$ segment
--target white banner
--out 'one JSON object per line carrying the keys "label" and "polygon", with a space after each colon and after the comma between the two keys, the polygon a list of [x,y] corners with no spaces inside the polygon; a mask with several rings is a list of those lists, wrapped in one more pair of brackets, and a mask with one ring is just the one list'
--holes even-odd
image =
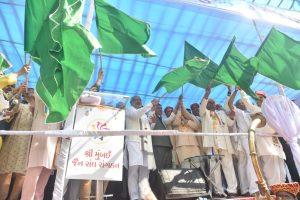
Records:
{"label": "white banner", "polygon": [[[113,180],[122,181],[123,155],[124,136],[101,136],[99,137],[81,137],[73,138],[70,151],[67,170],[66,178],[71,179],[109,180]],[[125,115],[125,111],[123,110],[113,108],[105,107],[78,106],[76,113],[75,124],[74,130],[82,130],[99,131],[104,130],[108,131],[110,130],[119,131],[124,130]]]}

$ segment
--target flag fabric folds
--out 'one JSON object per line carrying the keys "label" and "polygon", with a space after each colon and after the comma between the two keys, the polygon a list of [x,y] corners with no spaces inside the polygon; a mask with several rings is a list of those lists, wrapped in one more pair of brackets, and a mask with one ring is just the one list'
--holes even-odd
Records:
{"label": "flag fabric folds", "polygon": [[39,95],[49,109],[49,114],[46,121],[49,123],[62,121],[65,119],[87,85],[92,74],[94,66],[90,59],[90,55],[94,48],[98,48],[99,44],[92,34],[80,24],[84,5],[82,0],[60,0],[62,1],[52,0],[42,1],[26,0],[25,29],[25,51],[30,53],[34,61],[40,65],[40,78],[37,84],[36,89]]}
{"label": "flag fabric folds", "polygon": [[206,56],[201,52],[187,42],[185,43],[184,66],[174,70],[165,75],[160,81],[155,88],[153,92],[157,91],[160,87],[165,87],[169,93],[177,89],[186,83],[190,83],[194,85],[202,88],[206,88],[209,83],[213,82],[213,86],[219,85],[221,83],[232,85],[240,86],[243,90],[253,98],[257,98],[254,92],[250,88],[250,87],[257,72],[255,68],[251,64],[252,62],[239,52],[239,50],[234,46],[235,38],[233,38],[222,60],[220,65],[218,65],[212,61]]}
{"label": "flag fabric folds", "polygon": [[118,54],[141,54],[147,57],[151,56],[155,56],[155,53],[144,44],[149,40],[150,34],[150,25],[142,21],[135,19],[107,3],[103,0],[95,0],[96,22],[97,23],[98,35],[99,40],[102,47],[101,50],[103,53]]}
{"label": "flag fabric folds", "polygon": [[257,53],[254,59],[256,59],[258,64],[257,68],[259,73],[269,78],[289,87],[297,90],[300,89],[300,42],[293,39],[282,33],[274,28],[272,29],[264,41]]}
{"label": "flag fabric folds", "polygon": [[220,84],[220,83],[213,81],[217,71],[218,73],[219,66],[208,57],[201,52],[193,46],[187,42],[185,42],[184,55],[184,59],[185,65],[188,69],[190,66],[191,65],[186,65],[186,62],[191,59],[195,58],[199,58],[195,61],[199,60],[198,61],[202,59],[206,60],[210,60],[209,64],[204,68],[200,74],[199,73],[197,77],[196,76],[192,83],[193,84],[197,86],[205,89],[212,80],[212,87],[214,87]]}
{"label": "flag fabric folds", "polygon": [[219,66],[219,70],[218,71],[214,78],[216,80],[226,84],[238,86],[242,89],[249,95],[253,98],[257,98],[255,94],[250,88],[250,87],[257,72],[255,68],[251,65],[250,66],[250,61],[241,53],[239,51],[234,44],[235,42],[235,37],[234,37],[231,42]]}
{"label": "flag fabric folds", "polygon": [[[170,93],[187,83],[190,83],[194,85],[205,89],[214,77],[218,69],[218,65],[212,61],[206,56],[201,52],[187,42],[185,42],[184,55],[184,66],[176,69],[168,73],[164,76],[162,78],[156,86],[153,92],[155,92],[161,88],[161,87],[165,87],[168,93]],[[213,86],[220,84],[214,81]]]}
{"label": "flag fabric folds", "polygon": [[11,64],[6,58],[4,54],[0,53],[0,71],[2,72],[7,69],[11,67],[12,65]]}
{"label": "flag fabric folds", "polygon": [[166,87],[165,88],[169,94],[182,86],[186,83],[198,84],[196,80],[197,80],[196,76],[200,76],[200,75],[210,62],[210,60],[206,60],[197,58],[195,58],[186,62],[186,64],[184,67],[180,67],[168,73],[164,76],[162,78],[156,86],[153,92],[155,92],[162,87]]}

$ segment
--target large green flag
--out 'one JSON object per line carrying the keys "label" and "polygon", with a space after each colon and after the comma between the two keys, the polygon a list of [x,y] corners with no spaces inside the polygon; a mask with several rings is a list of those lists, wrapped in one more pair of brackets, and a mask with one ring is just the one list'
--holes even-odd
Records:
{"label": "large green flag", "polygon": [[[206,60],[210,60],[209,64],[205,67],[199,75],[194,79],[193,84],[197,86],[202,88],[206,88],[211,81],[213,81],[212,88],[213,87],[214,87],[221,84],[215,81],[214,80],[213,82],[214,78],[219,68],[219,66],[208,57],[193,46],[187,42],[185,42],[184,55],[184,64],[189,60],[195,58],[203,59]],[[189,65],[185,66],[188,67],[189,67]]]}
{"label": "large green flag", "polygon": [[273,28],[272,29],[256,54],[256,57],[253,59],[257,59],[258,66],[257,67],[259,73],[267,77],[291,88],[296,89],[300,89],[300,41],[297,41],[291,38],[277,30]]}
{"label": "large green flag", "polygon": [[155,53],[151,50],[145,45],[148,40],[150,36],[150,25],[142,21],[135,19],[107,3],[103,0],[95,0],[96,20],[98,32],[98,36],[101,46],[102,46],[101,51],[105,53],[116,54],[142,54],[146,56],[155,56]]}
{"label": "large green flag", "polygon": [[[65,119],[87,85],[92,74],[94,66],[90,59],[90,56],[93,49],[99,47],[99,44],[89,31],[84,28],[80,23],[83,9],[83,0],[49,0],[38,3],[34,0],[26,0],[25,35],[25,51],[29,52],[32,56],[34,61],[40,65],[40,78],[37,84],[37,92],[49,109],[49,114],[47,118],[47,122],[57,122]],[[36,38],[30,38],[31,31],[32,29]]]}
{"label": "large green flag", "polygon": [[12,65],[11,64],[6,58],[4,54],[0,53],[0,71],[2,72],[7,69],[11,67]]}
{"label": "large green flag", "polygon": [[[184,63],[182,64],[185,64],[185,62],[194,58],[195,57],[201,58],[204,59],[209,59],[209,58],[193,46],[189,43],[186,41],[185,40],[184,51]],[[212,61],[211,61],[210,65],[218,65]]]}
{"label": "large green flag", "polygon": [[24,40],[24,50],[31,54],[33,60],[41,66],[40,71],[41,79],[45,80],[45,84],[48,91],[53,95],[57,91],[58,87],[58,83],[55,79],[54,75],[56,70],[60,68],[59,64],[56,58],[49,53],[56,51],[55,50],[59,51],[59,47],[55,46],[58,44],[53,39],[51,32],[54,25],[53,20],[50,16],[57,8],[59,4],[59,0],[47,0],[41,1],[27,0],[25,8],[25,17]]}
{"label": "large green flag", "polygon": [[250,87],[257,72],[256,69],[251,66],[248,59],[241,53],[239,51],[234,44],[235,40],[235,36],[231,42],[219,66],[219,69],[215,77],[215,80],[219,81],[226,84],[239,86],[242,89],[249,95],[254,98],[257,98],[255,94],[250,88]]}
{"label": "large green flag", "polygon": [[[176,69],[168,73],[164,76],[162,78],[156,86],[153,92],[155,92],[162,87],[166,88],[167,92],[172,92],[187,83],[190,83],[194,85],[202,88],[206,88],[210,82],[214,79],[218,69],[218,65],[212,61],[205,55],[187,42],[185,42],[184,53],[184,66]],[[219,85],[219,82],[213,82],[213,87]]]}
{"label": "large green flag", "polygon": [[211,60],[206,60],[195,57],[195,58],[188,61],[186,63],[184,67],[180,67],[168,73],[162,77],[162,78],[156,86],[153,92],[154,93],[155,92],[162,87],[165,87],[168,93],[170,93],[174,91],[182,86],[186,83],[190,83],[195,85],[198,86],[197,80],[196,82],[198,76],[200,76],[204,69],[209,65],[210,61]]}

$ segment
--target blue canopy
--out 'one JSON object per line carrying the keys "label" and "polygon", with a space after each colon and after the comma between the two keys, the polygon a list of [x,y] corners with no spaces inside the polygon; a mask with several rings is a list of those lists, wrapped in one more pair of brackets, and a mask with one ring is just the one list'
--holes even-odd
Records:
{"label": "blue canopy", "polygon": [[[139,55],[103,55],[104,84],[100,87],[102,92],[130,95],[140,95],[145,104],[155,97],[161,97],[166,91],[162,89],[152,95],[153,89],[164,74],[173,69],[183,65],[184,42],[187,41],[208,56],[215,62],[219,64],[232,38],[236,35],[236,44],[238,48],[245,56],[250,57],[254,55],[260,46],[263,40],[273,26],[296,40],[300,40],[300,2],[295,0],[252,0],[242,1],[230,0],[224,1],[210,0],[206,1],[200,0],[110,0],[109,3],[136,18],[148,22],[151,26],[151,37],[147,44],[158,56],[153,58],[145,58]],[[25,0],[0,0],[0,52],[4,53],[14,66],[6,72],[17,71],[24,63],[24,24]],[[193,102],[200,102],[205,91],[187,83],[183,88],[165,96],[160,100],[164,107],[168,105],[174,106],[179,95],[183,92],[185,105],[189,106]],[[277,93],[276,82],[258,74],[251,87],[254,91],[263,90],[269,95]],[[224,103],[226,92],[225,86],[218,86],[212,90],[211,97],[219,103]],[[39,76],[39,66],[33,62],[29,78],[29,86],[34,87]],[[100,65],[99,52],[97,51],[91,57],[95,64],[95,72],[90,82],[89,86],[95,82]],[[294,99],[300,92],[286,87],[285,92],[289,98]],[[85,23],[90,1],[86,0],[85,13],[83,24]],[[97,36],[96,24],[93,20],[91,31]],[[23,76],[19,82],[25,81]],[[27,63],[29,59],[27,55]]]}

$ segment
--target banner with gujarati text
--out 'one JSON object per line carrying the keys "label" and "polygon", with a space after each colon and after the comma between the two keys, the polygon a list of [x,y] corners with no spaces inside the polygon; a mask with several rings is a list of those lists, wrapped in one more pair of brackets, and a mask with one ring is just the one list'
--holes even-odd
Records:
{"label": "banner with gujarati text", "polygon": [[[70,151],[67,170],[66,178],[71,179],[107,180],[111,180],[122,181],[123,155],[124,136],[102,136],[100,137],[79,137],[73,138]],[[74,130],[115,130],[124,130],[125,114],[125,109],[120,109],[112,108],[104,106],[77,106]]]}

